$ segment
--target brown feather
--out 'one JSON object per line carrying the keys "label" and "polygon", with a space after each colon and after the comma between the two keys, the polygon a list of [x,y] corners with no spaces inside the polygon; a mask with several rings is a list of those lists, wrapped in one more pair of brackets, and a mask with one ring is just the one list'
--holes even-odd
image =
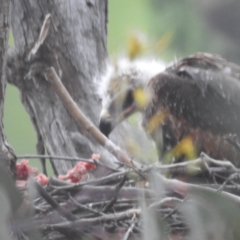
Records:
{"label": "brown feather", "polygon": [[151,102],[144,111],[144,126],[146,127],[149,121],[159,112],[169,112],[168,116],[159,125],[152,134],[154,139],[160,133],[159,128],[161,128],[163,146],[161,150],[163,155],[170,149],[174,148],[184,137],[191,136],[193,142],[197,149],[198,154],[202,151],[217,159],[228,159],[240,167],[240,153],[230,144],[225,139],[228,134],[236,134],[238,139],[240,138],[240,129],[239,125],[240,115],[240,68],[235,64],[226,62],[225,60],[217,56],[208,54],[199,53],[181,60],[174,64],[158,75],[151,79],[148,86],[153,93]]}

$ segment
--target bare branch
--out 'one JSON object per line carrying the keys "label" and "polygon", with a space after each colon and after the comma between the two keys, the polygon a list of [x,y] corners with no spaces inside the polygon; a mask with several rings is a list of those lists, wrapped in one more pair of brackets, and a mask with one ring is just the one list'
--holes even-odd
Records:
{"label": "bare branch", "polygon": [[54,209],[59,212],[60,215],[65,218],[69,221],[73,221],[77,219],[76,218],[74,215],[67,211],[63,208],[49,195],[47,191],[45,191],[43,187],[37,183],[35,183],[36,187],[36,188],[41,196],[50,204],[53,208]]}
{"label": "bare branch", "polygon": [[82,134],[90,139],[91,139],[90,136],[92,136],[103,146],[108,150],[120,161],[126,164],[140,167],[138,163],[134,162],[118,147],[111,141],[107,138],[90,122],[79,108],[70,95],[62,83],[55,70],[52,66],[46,70],[45,76],[47,80],[51,83],[53,88],[63,103],[65,107],[76,122],[80,129],[83,128],[85,129],[85,132],[82,132]]}
{"label": "bare branch", "polygon": [[135,225],[135,222],[134,221],[136,217],[136,215],[134,214],[131,221],[132,222],[130,226],[123,239],[124,240],[128,240],[129,236],[133,229]]}
{"label": "bare branch", "polygon": [[[181,195],[185,196],[185,195],[190,193],[196,191],[202,190],[209,191],[209,193],[216,193],[218,192],[214,189],[204,186],[202,186],[194,184],[186,183],[178,180],[172,179],[168,179],[164,177],[159,175],[159,176],[163,182],[166,189],[167,190],[171,191],[176,192]],[[236,195],[227,192],[223,192],[220,194],[224,196],[227,198],[231,201],[240,206],[240,197]]]}
{"label": "bare branch", "polygon": [[49,14],[48,13],[45,17],[41,30],[39,36],[30,52],[29,53],[27,59],[29,62],[32,58],[37,52],[39,48],[44,42],[48,34],[49,29],[50,27],[51,19],[51,15]]}
{"label": "bare branch", "polygon": [[86,225],[92,225],[97,223],[106,222],[114,220],[115,221],[133,217],[135,214],[135,216],[139,216],[141,213],[141,209],[132,209],[126,211],[117,213],[109,214],[108,215],[94,218],[85,219],[81,219],[77,220],[78,221],[64,223],[54,224],[46,226],[48,228],[52,229],[69,228],[76,227],[77,229],[81,229],[86,227]]}
{"label": "bare branch", "polygon": [[41,155],[30,154],[26,155],[19,155],[18,154],[17,159],[25,159],[42,158],[48,158],[57,159],[73,161],[80,162],[78,161],[93,163],[91,164],[95,164],[95,161],[91,160],[92,159],[87,159],[75,157],[60,156],[48,155]]}
{"label": "bare branch", "polygon": [[158,163],[157,162],[157,166],[153,166],[150,167],[145,169],[144,171],[147,171],[152,168],[156,168],[162,172],[180,172],[184,173],[185,172],[189,172],[196,173],[203,172],[202,166],[204,166],[204,170],[206,171],[207,170],[210,174],[212,170],[211,166],[219,166],[219,168],[215,169],[213,169],[217,172],[231,172],[236,173],[234,172],[239,172],[239,169],[234,166],[230,161],[226,160],[218,160],[211,158],[207,155],[205,153],[201,153],[200,158],[198,158],[194,160],[165,165],[158,166],[160,164]]}

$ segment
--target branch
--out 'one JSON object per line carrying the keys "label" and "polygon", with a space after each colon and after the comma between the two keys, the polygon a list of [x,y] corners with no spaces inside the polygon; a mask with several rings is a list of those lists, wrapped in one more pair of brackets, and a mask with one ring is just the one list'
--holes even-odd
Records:
{"label": "branch", "polygon": [[51,15],[49,14],[48,13],[45,17],[43,24],[41,28],[41,30],[38,38],[34,44],[33,48],[32,48],[27,57],[27,59],[29,62],[32,58],[37,52],[39,48],[44,42],[48,34],[49,29],[50,27],[51,19]]}
{"label": "branch", "polygon": [[91,180],[85,182],[75,183],[71,183],[57,179],[53,178],[51,178],[51,186],[55,189],[56,193],[57,191],[68,190],[76,190],[82,188],[82,186],[89,185],[91,186],[106,185],[111,183],[112,184],[119,181],[122,177],[122,176],[127,173],[121,171],[121,172],[114,173],[110,175],[103,177]]}
{"label": "branch", "polygon": [[[168,179],[162,176],[158,175],[161,179],[164,186],[167,191],[170,191],[175,192],[183,196],[190,193],[190,194],[195,191],[207,191],[210,193],[216,193],[218,192],[214,189],[204,186],[197,185],[193,184],[186,183],[178,180],[172,179]],[[230,193],[226,192],[221,192],[221,195],[226,197],[229,200],[233,202],[240,207],[240,197]]]}
{"label": "branch", "polygon": [[134,221],[136,217],[136,215],[134,214],[131,221],[132,222],[130,226],[123,239],[124,240],[128,240],[129,236],[133,229],[135,225],[135,222]]}
{"label": "branch", "polygon": [[133,165],[136,167],[140,167],[138,163],[134,162],[117,146],[110,140],[103,135],[98,128],[95,127],[92,122],[90,122],[79,108],[70,95],[62,83],[55,70],[52,66],[46,70],[45,77],[52,85],[53,88],[65,107],[76,122],[79,128],[79,129],[83,129],[86,131],[81,131],[83,135],[87,137],[90,141],[92,136],[103,146],[110,152],[120,161],[124,163],[129,165]]}
{"label": "branch", "polygon": [[[232,173],[239,172],[239,169],[234,166],[230,161],[224,160],[216,160],[210,157],[204,153],[201,153],[200,158],[198,158],[194,160],[177,163],[165,165],[157,166],[149,166],[151,167],[145,169],[144,172],[146,172],[154,168],[157,169],[162,172],[191,172],[195,173],[204,172],[205,169],[206,170],[210,173],[212,172],[211,168],[212,169],[217,172],[224,172],[224,173],[228,172]],[[209,167],[213,165],[221,167],[219,168],[215,168]],[[203,171],[202,166],[205,166]]]}
{"label": "branch", "polygon": [[69,221],[73,221],[77,219],[76,216],[71,213],[60,206],[49,194],[43,187],[36,182],[35,184],[36,188],[41,196],[48,202],[50,206],[54,209],[63,217]]}
{"label": "branch", "polygon": [[[85,204],[91,202],[107,201],[111,201],[114,197],[116,194],[116,187],[110,186],[93,186],[85,185],[76,193],[75,193],[74,197],[78,203]],[[139,196],[145,196],[146,199],[152,199],[156,197],[154,191],[150,189],[145,189],[130,187],[123,187],[119,190],[118,195],[118,199],[127,199],[133,201],[139,200]],[[68,205],[67,201],[65,205]],[[52,192],[51,194],[55,193],[56,192]],[[61,205],[64,206],[65,204]]]}
{"label": "branch", "polygon": [[78,161],[86,162],[94,164],[96,163],[95,161],[88,159],[81,158],[75,157],[60,156],[50,155],[41,155],[29,154],[27,155],[19,155],[18,154],[17,159],[25,159],[42,158],[49,158],[62,160],[66,160],[80,162]]}
{"label": "branch", "polygon": [[84,229],[89,226],[100,223],[105,222],[120,220],[131,218],[134,216],[139,216],[141,213],[141,209],[133,209],[118,213],[108,214],[109,215],[94,218],[84,219],[80,219],[76,221],[72,222],[67,222],[56,224],[54,224],[46,226],[46,228],[57,230],[62,229],[71,228],[77,228],[78,230],[83,229]]}

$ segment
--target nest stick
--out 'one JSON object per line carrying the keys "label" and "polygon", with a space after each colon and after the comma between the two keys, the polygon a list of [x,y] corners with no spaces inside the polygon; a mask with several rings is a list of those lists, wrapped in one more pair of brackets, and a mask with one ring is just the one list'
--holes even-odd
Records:
{"label": "nest stick", "polygon": [[51,83],[53,88],[60,99],[69,113],[75,121],[80,129],[84,129],[84,131],[81,131],[83,135],[89,138],[90,140],[90,136],[93,136],[98,142],[99,143],[112,153],[118,160],[126,164],[136,166],[140,164],[135,163],[117,146],[100,132],[98,128],[96,128],[92,122],[87,119],[87,118],[79,108],[70,95],[62,83],[54,68],[52,67],[51,67],[46,70],[45,76],[47,80]]}

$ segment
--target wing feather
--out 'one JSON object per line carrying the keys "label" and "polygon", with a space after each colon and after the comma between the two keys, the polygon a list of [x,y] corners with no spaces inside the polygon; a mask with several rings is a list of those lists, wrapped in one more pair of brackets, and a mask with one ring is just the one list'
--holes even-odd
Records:
{"label": "wing feather", "polygon": [[239,119],[240,121],[240,69],[237,65],[227,62],[223,59],[215,55],[199,53],[181,60],[168,68],[164,72],[159,74],[151,80],[150,85],[155,95],[154,99],[157,99],[156,104],[164,108],[169,108],[172,115],[177,118],[186,121],[190,126],[210,131],[215,134],[225,134],[234,133],[240,136]]}

